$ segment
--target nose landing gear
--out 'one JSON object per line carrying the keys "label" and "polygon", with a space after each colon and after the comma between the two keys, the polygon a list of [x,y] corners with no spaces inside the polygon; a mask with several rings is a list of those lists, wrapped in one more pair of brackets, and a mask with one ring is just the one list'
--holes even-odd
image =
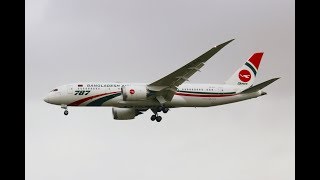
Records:
{"label": "nose landing gear", "polygon": [[63,104],[61,106],[62,109],[65,109],[64,114],[64,115],[68,115],[67,105]]}

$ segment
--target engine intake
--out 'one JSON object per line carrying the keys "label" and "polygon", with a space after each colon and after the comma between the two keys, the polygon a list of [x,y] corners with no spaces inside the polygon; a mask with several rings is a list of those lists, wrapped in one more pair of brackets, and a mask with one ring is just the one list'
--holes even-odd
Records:
{"label": "engine intake", "polygon": [[116,120],[127,120],[134,119],[136,115],[142,114],[135,109],[133,108],[118,108],[114,107],[112,108],[113,118]]}

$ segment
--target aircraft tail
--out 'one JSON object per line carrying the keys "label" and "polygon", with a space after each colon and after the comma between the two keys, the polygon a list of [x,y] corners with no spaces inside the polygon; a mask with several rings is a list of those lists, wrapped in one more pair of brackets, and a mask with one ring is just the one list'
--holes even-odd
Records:
{"label": "aircraft tail", "polygon": [[255,78],[257,74],[258,70],[263,54],[263,52],[259,52],[255,53],[247,60],[245,64],[238,69],[226,82],[226,84],[238,86],[242,89],[246,89],[253,85]]}

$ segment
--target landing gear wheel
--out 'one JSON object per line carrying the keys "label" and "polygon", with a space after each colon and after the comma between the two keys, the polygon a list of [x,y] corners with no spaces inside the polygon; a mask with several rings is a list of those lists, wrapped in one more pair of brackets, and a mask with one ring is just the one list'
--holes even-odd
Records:
{"label": "landing gear wheel", "polygon": [[167,113],[169,110],[169,108],[163,108],[162,112],[163,110],[163,113]]}
{"label": "landing gear wheel", "polygon": [[66,109],[64,112],[64,115],[68,115],[68,111]]}
{"label": "landing gear wheel", "polygon": [[161,116],[157,116],[156,119],[157,122],[159,122],[163,119],[162,118]]}
{"label": "landing gear wheel", "polygon": [[64,115],[68,115],[67,105],[65,104],[61,104],[61,108],[64,109],[65,109],[64,114]]}
{"label": "landing gear wheel", "polygon": [[156,115],[152,115],[151,118],[152,122],[153,121],[156,119]]}

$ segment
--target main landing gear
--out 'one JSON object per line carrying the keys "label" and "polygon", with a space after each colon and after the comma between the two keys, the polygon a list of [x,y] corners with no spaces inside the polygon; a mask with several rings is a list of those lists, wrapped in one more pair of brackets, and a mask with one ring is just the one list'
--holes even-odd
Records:
{"label": "main landing gear", "polygon": [[63,109],[65,109],[64,114],[64,115],[68,115],[67,105],[62,104],[61,107]]}
{"label": "main landing gear", "polygon": [[158,114],[155,114],[151,116],[151,120],[154,121],[155,119],[158,123],[159,122],[163,119],[162,118],[161,116],[158,116]]}
{"label": "main landing gear", "polygon": [[169,108],[161,107],[157,107],[159,108],[151,109],[154,114],[155,115],[152,115],[150,119],[153,121],[156,120],[158,122],[160,122],[162,119],[162,117],[158,115],[158,111],[159,112],[163,111],[161,112],[166,113],[169,111]]}

